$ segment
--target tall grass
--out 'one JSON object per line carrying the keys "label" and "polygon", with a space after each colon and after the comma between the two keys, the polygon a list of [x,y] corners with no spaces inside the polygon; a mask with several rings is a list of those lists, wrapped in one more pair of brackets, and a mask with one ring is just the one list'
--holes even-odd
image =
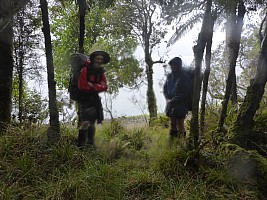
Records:
{"label": "tall grass", "polygon": [[200,156],[195,160],[186,161],[188,154],[184,141],[177,141],[171,148],[168,144],[168,130],[160,126],[149,128],[127,129],[117,120],[104,125],[101,129],[97,129],[96,138],[97,150],[93,151],[89,148],[79,149],[75,145],[77,130],[67,127],[62,127],[62,139],[58,145],[50,146],[46,143],[45,129],[41,128],[33,131],[22,130],[18,128],[12,128],[5,134],[0,136],[0,199],[98,199],[168,199],[262,199],[255,183],[249,181],[245,184],[231,177],[223,164],[224,160],[216,157],[211,151],[203,150]]}

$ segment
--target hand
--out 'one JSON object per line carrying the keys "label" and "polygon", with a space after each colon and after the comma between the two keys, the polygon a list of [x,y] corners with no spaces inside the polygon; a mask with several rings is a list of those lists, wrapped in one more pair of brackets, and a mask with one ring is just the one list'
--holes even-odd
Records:
{"label": "hand", "polygon": [[166,103],[168,107],[173,107],[173,103],[172,99],[166,99]]}
{"label": "hand", "polygon": [[173,106],[178,102],[174,100],[176,99],[170,99],[168,102],[170,106]]}
{"label": "hand", "polygon": [[92,82],[88,82],[88,84],[91,88],[92,87],[94,86]]}

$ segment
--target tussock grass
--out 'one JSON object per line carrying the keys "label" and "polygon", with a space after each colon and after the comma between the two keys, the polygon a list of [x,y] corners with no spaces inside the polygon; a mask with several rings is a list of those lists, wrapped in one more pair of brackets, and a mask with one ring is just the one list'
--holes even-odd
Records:
{"label": "tussock grass", "polygon": [[108,199],[186,199],[262,199],[261,195],[257,188],[257,184],[249,180],[244,181],[236,180],[228,173],[224,159],[218,157],[209,149],[202,150],[197,158],[188,160],[188,152],[184,140],[178,140],[170,148],[168,138],[168,130],[158,126],[150,128],[134,128],[128,129],[117,120],[104,125],[101,129],[97,129],[96,138],[97,150],[93,151],[89,148],[77,149],[75,145],[77,130],[67,127],[62,127],[62,137],[60,143],[54,146],[46,145],[46,127],[30,130],[23,130],[13,127],[5,134],[0,136],[0,199]]}

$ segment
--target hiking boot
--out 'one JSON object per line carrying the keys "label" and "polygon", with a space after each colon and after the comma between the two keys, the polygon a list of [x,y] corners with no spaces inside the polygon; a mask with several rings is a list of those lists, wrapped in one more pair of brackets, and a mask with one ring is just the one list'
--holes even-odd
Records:
{"label": "hiking boot", "polygon": [[80,148],[84,146],[85,146],[86,138],[86,134],[87,130],[84,130],[80,129],[78,134],[77,147]]}
{"label": "hiking boot", "polygon": [[95,146],[95,142],[94,138],[95,134],[95,127],[93,126],[89,126],[87,134],[87,143],[92,146]]}

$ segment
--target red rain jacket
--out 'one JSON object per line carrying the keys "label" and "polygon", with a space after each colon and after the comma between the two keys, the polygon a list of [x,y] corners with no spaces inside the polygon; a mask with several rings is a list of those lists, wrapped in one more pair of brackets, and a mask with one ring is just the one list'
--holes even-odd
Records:
{"label": "red rain jacket", "polygon": [[[78,87],[80,91],[90,93],[99,93],[105,91],[107,91],[108,88],[106,78],[105,73],[104,73],[100,76],[96,74],[90,74],[90,71],[88,74],[88,70],[87,67],[83,67],[81,71],[80,76],[78,82]],[[88,82],[92,82],[93,83],[93,87],[89,86]]]}

